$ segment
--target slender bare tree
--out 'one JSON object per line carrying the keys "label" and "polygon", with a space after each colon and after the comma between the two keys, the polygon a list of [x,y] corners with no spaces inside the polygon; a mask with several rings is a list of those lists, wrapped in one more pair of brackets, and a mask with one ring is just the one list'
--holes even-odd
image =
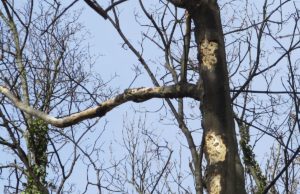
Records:
{"label": "slender bare tree", "polygon": [[[87,106],[92,106],[98,103],[94,100],[99,97],[110,96],[111,92],[103,90],[105,83],[89,70],[94,61],[88,51],[88,47],[83,46],[84,40],[78,34],[84,37],[88,33],[82,30],[82,25],[76,21],[81,13],[71,12],[61,18],[61,14],[65,12],[65,8],[61,8],[60,3],[53,1],[51,5],[46,2],[39,2],[29,1],[25,4],[6,1],[2,1],[0,14],[1,22],[1,57],[0,72],[1,88],[8,91],[19,101],[23,101],[25,105],[48,114],[53,113],[61,115],[67,115],[82,108],[83,103]],[[1,106],[0,110],[1,126],[0,144],[2,153],[7,160],[1,160],[1,166],[2,178],[6,177],[4,193],[47,193],[55,189],[57,193],[72,192],[72,188],[64,185],[72,173],[79,156],[77,150],[86,132],[94,125],[96,121],[87,122],[80,127],[86,130],[76,133],[74,126],[62,132],[50,126],[40,118],[19,110],[5,97],[1,95]],[[89,91],[85,84],[95,81],[93,88]],[[66,150],[72,150],[67,157],[65,157]],[[65,144],[70,141],[74,142],[72,146]]]}

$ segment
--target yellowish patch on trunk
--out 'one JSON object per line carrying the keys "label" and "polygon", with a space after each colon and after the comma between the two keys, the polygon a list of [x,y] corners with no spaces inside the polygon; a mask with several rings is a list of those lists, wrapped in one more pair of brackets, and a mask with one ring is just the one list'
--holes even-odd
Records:
{"label": "yellowish patch on trunk", "polygon": [[208,132],[208,133],[205,137],[205,146],[206,146],[205,150],[206,150],[209,163],[212,164],[225,160],[226,154],[227,149],[220,135],[216,135],[215,132]]}
{"label": "yellowish patch on trunk", "polygon": [[209,70],[213,70],[217,62],[216,51],[218,48],[218,44],[216,42],[210,41],[210,42],[206,39],[205,39],[201,42],[200,47],[200,51],[202,59],[202,65],[206,67]]}
{"label": "yellowish patch on trunk", "polygon": [[219,175],[217,175],[213,177],[209,184],[209,186],[210,194],[219,194],[221,191],[221,176]]}

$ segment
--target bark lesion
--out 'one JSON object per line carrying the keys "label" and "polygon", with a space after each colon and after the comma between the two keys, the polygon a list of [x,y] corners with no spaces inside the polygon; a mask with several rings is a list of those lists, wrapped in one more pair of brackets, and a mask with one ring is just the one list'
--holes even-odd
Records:
{"label": "bark lesion", "polygon": [[205,150],[207,154],[208,162],[211,164],[215,164],[215,163],[224,161],[226,157],[227,148],[223,141],[221,136],[216,134],[215,132],[208,132],[206,136],[205,137]]}
{"label": "bark lesion", "polygon": [[216,52],[218,49],[218,43],[213,41],[209,41],[209,40],[205,38],[200,44],[200,50],[202,65],[207,69],[211,71],[213,71],[218,60],[217,59]]}
{"label": "bark lesion", "polygon": [[222,190],[221,183],[221,177],[218,173],[218,175],[216,175],[213,177],[212,178],[209,184],[210,184],[210,187],[208,187],[212,190],[208,191],[211,193],[209,194],[220,194],[221,190]]}

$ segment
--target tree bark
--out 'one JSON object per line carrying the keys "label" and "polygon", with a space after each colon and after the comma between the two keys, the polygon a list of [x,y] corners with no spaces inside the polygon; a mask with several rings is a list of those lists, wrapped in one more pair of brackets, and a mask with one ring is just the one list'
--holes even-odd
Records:
{"label": "tree bark", "polygon": [[199,83],[201,83],[202,90],[201,103],[200,107],[202,114],[202,124],[204,131],[205,141],[204,148],[205,156],[208,162],[206,171],[205,182],[208,192],[212,194],[245,194],[244,171],[238,153],[238,145],[234,125],[233,114],[229,90],[229,82],[226,59],[224,39],[220,16],[220,11],[216,0],[205,1],[195,1],[186,1],[186,8],[190,13],[195,26],[195,37],[198,47],[198,54],[200,77]]}

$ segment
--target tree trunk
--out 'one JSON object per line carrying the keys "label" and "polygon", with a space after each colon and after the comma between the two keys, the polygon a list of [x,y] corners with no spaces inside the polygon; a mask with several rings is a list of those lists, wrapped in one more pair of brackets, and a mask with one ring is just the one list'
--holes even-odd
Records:
{"label": "tree trunk", "polygon": [[203,93],[201,97],[201,104],[200,108],[203,116],[202,121],[202,125],[204,130],[205,140],[204,152],[208,163],[205,178],[205,182],[208,192],[212,194],[245,194],[244,171],[238,153],[238,147],[234,125],[233,114],[229,90],[229,81],[227,69],[224,39],[220,16],[220,11],[216,1],[195,1],[187,2],[186,8],[190,13],[195,25],[195,37],[198,47],[198,55],[201,87],[203,88]]}
{"label": "tree trunk", "polygon": [[48,137],[47,139],[48,128],[47,124],[41,119],[34,119],[30,121],[30,126],[28,130],[28,134],[26,138],[27,139],[28,153],[29,168],[31,168],[27,170],[27,183],[25,191],[26,194],[48,194],[46,178],[47,175],[46,170],[48,161],[47,158],[47,153]]}

